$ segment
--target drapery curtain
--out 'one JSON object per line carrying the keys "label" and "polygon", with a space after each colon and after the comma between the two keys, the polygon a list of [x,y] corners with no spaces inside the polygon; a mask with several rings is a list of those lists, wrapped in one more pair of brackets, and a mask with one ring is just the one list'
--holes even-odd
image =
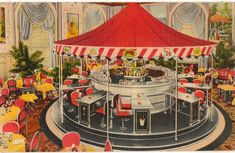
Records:
{"label": "drapery curtain", "polygon": [[23,3],[20,9],[19,8],[18,16],[19,20],[18,24],[19,26],[19,30],[20,40],[25,40],[29,39],[32,31],[32,25],[35,24],[40,24],[44,27],[42,28],[49,33],[50,43],[50,53],[52,61],[51,63],[52,67],[54,64],[54,60],[52,52],[53,52],[53,46],[54,38],[53,34],[54,24],[54,18],[53,13],[48,4],[46,3]]}
{"label": "drapery curtain", "polygon": [[84,32],[87,32],[94,29],[105,22],[105,17],[102,12],[102,8],[98,7],[95,7],[93,6],[89,8],[88,9],[85,15],[85,21]]}
{"label": "drapery curtain", "polygon": [[177,8],[172,17],[172,24],[173,28],[179,31],[181,31],[183,27],[184,24],[190,24],[192,28],[192,32],[196,37],[201,38],[205,38],[205,15],[202,9],[197,5],[193,3],[183,3]]}

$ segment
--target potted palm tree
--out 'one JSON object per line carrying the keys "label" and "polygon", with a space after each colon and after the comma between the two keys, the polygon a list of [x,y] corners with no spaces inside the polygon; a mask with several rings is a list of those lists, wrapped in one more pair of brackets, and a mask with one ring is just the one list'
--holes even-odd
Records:
{"label": "potted palm tree", "polygon": [[42,52],[40,51],[36,51],[31,54],[30,56],[29,51],[29,50],[27,46],[22,43],[24,42],[19,42],[19,44],[18,49],[16,46],[12,46],[12,48],[10,51],[10,53],[15,60],[15,62],[12,69],[11,68],[10,72],[19,74],[19,76],[23,77],[30,76],[34,74],[35,74],[35,70],[40,69],[44,66],[43,65],[42,63],[44,59],[44,57],[42,57]]}

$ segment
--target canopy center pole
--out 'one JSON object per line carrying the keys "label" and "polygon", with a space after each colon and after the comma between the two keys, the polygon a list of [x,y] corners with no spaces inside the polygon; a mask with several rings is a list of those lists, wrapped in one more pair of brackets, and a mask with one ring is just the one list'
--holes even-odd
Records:
{"label": "canopy center pole", "polygon": [[107,111],[107,139],[109,139],[109,60],[108,58],[106,63],[107,65],[107,70],[106,74],[107,78],[106,81],[107,79],[107,90],[106,101],[107,107],[106,105],[107,109],[106,107]]}
{"label": "canopy center pole", "polygon": [[176,80],[175,78],[176,84],[176,89],[175,90],[176,92],[175,95],[176,93],[175,98],[176,96],[175,103],[175,140],[178,140],[178,132],[177,134],[178,126],[178,59],[174,60],[176,61]]}
{"label": "canopy center pole", "polygon": [[[210,120],[213,121],[212,112],[213,98],[213,80],[212,71],[211,74],[211,102],[209,110],[210,108]],[[211,59],[211,67],[213,71],[213,54],[212,52]]]}
{"label": "canopy center pole", "polygon": [[61,122],[63,123],[64,122],[63,113],[64,113],[63,106],[63,58],[61,54],[60,59],[60,90],[59,88],[60,92],[60,95],[61,93],[60,98],[60,102],[61,116]]}

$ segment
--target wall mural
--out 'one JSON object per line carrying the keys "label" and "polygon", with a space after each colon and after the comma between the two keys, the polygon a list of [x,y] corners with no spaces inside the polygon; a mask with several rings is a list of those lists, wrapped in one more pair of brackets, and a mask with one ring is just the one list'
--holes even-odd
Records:
{"label": "wall mural", "polygon": [[79,35],[79,14],[73,13],[68,13],[67,16],[67,38],[70,38],[75,37]]}
{"label": "wall mural", "polygon": [[5,8],[4,7],[0,7],[0,43],[5,43],[6,41],[5,25]]}

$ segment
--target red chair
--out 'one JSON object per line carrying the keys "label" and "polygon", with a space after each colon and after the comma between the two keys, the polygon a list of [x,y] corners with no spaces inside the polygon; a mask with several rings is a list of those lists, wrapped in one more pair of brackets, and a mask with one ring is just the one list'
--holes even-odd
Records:
{"label": "red chair", "polygon": [[24,77],[23,80],[23,86],[27,88],[31,88],[34,87],[34,80],[33,76],[28,76],[30,77]]}
{"label": "red chair", "polygon": [[185,93],[187,93],[187,89],[184,87],[179,87],[178,90],[178,92]]}
{"label": "red chair", "polygon": [[87,71],[82,71],[82,75],[87,77],[89,74]]}
{"label": "red chair", "polygon": [[73,84],[73,80],[66,79],[63,83],[65,85],[72,85]]}
{"label": "red chair", "polygon": [[202,82],[202,81],[198,79],[194,79],[193,82],[193,83],[197,84],[201,84]]}
{"label": "red chair", "polygon": [[79,106],[79,104],[77,100],[80,96],[80,95],[79,91],[73,91],[70,96],[71,96],[71,104],[77,107]]}
{"label": "red chair", "polygon": [[53,80],[54,79],[50,78],[47,77],[45,82],[51,84],[53,84]]}
{"label": "red chair", "polygon": [[0,102],[0,106],[4,105],[7,101],[7,97],[9,94],[9,89],[7,88],[3,88],[1,92]]}
{"label": "red chair", "polygon": [[77,67],[73,67],[72,71],[74,75],[75,74],[79,74],[79,68]]}
{"label": "red chair", "polygon": [[196,90],[194,93],[195,96],[199,98],[200,98],[200,105],[202,105],[204,103],[205,99],[205,92],[201,90]]}
{"label": "red chair", "polygon": [[33,136],[31,140],[30,139],[29,148],[29,152],[32,152],[37,151],[39,143],[40,136],[40,132],[38,130]]}
{"label": "red chair", "polygon": [[16,85],[16,81],[12,79],[10,80],[8,80],[7,83],[8,88],[10,92],[10,93],[18,91],[17,90]]}
{"label": "red chair", "polygon": [[125,121],[124,120],[125,118],[130,116],[129,111],[125,110],[121,110],[121,104],[120,106],[117,100],[116,103],[116,115],[120,117],[121,117],[122,121],[122,124],[120,128],[122,130],[127,130],[127,127],[125,127]]}
{"label": "red chair", "polygon": [[218,72],[218,78],[217,79],[223,82],[228,82],[229,80],[229,76],[228,78],[229,74],[229,69],[219,69],[217,70]]}
{"label": "red chair", "polygon": [[40,75],[41,80],[42,79],[46,79],[47,78],[46,74],[41,72]]}
{"label": "red chair", "polygon": [[6,123],[5,123],[2,128],[3,133],[11,132],[15,134],[18,134],[20,129],[20,127],[18,123],[14,121],[10,121]]}
{"label": "red chair", "polygon": [[65,134],[62,139],[62,144],[63,148],[69,147],[74,146],[72,145],[79,146],[80,144],[80,134],[76,132],[69,132]]}
{"label": "red chair", "polygon": [[23,110],[25,107],[25,101],[22,99],[19,98],[15,100],[14,105],[20,108],[20,110]]}
{"label": "red chair", "polygon": [[85,85],[88,84],[89,80],[79,80],[79,84],[81,85]]}
{"label": "red chair", "polygon": [[132,109],[132,104],[129,102],[125,102],[124,104],[120,95],[119,95],[118,99],[120,103],[121,107],[121,109]]}
{"label": "red chair", "polygon": [[188,80],[186,79],[181,79],[180,78],[179,83],[188,83]]}
{"label": "red chair", "polygon": [[94,91],[92,87],[91,89],[90,87],[86,89],[86,95],[92,95]]}
{"label": "red chair", "polygon": [[107,102],[105,102],[103,106],[95,110],[97,111],[95,111],[96,113],[101,115],[101,121],[100,125],[101,127],[105,127],[106,126],[104,121],[106,113],[107,113]]}
{"label": "red chair", "polygon": [[24,110],[21,110],[19,114],[18,113],[17,122],[19,123],[20,127],[20,131],[25,130],[25,134],[28,135],[27,130],[27,113],[26,109],[22,109]]}
{"label": "red chair", "polygon": [[113,151],[112,148],[112,144],[108,138],[105,142],[104,149],[105,152],[112,152]]}

